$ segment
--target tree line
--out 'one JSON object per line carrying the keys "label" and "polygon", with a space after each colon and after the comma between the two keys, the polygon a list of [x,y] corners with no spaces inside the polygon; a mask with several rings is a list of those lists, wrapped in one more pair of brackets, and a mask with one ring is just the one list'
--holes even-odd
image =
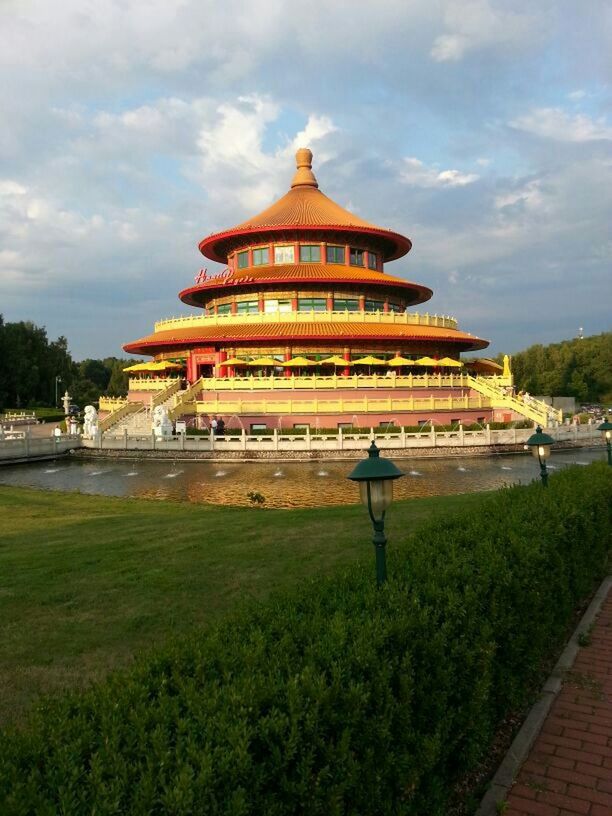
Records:
{"label": "tree line", "polygon": [[612,331],[588,337],[572,339],[544,346],[539,344],[531,346],[511,357],[516,389],[526,391],[533,395],[572,396],[580,403],[612,403]]}
{"label": "tree line", "polygon": [[69,352],[67,339],[61,336],[55,340],[49,340],[46,329],[28,321],[6,322],[0,314],[0,412],[9,409],[21,409],[37,407],[56,406],[56,393],[59,400],[67,389],[73,402],[83,408],[84,404],[95,403],[101,394],[112,396],[126,395],[128,388],[128,376],[122,369],[138,361],[109,357],[102,359],[86,359],[76,363]]}

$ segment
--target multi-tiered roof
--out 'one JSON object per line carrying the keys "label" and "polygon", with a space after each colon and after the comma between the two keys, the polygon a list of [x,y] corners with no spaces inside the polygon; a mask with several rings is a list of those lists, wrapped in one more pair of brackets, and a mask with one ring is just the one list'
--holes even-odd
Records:
{"label": "multi-tiered roof", "polygon": [[407,313],[408,308],[431,299],[432,291],[426,286],[386,273],[384,263],[404,257],[413,246],[408,238],[370,223],[347,211],[320,191],[312,169],[312,152],[303,148],[296,153],[297,169],[289,191],[263,212],[234,227],[201,240],[199,247],[205,257],[227,265],[226,274],[201,278],[178,294],[184,303],[205,310],[198,317],[158,322],[154,333],[124,346],[127,352],[160,356],[181,355],[203,345],[218,351],[278,347],[280,352],[293,343],[312,348],[312,352],[349,346],[357,352],[387,345],[390,352],[409,354],[413,351],[458,355],[460,351],[482,349],[489,343],[457,329],[453,319]]}

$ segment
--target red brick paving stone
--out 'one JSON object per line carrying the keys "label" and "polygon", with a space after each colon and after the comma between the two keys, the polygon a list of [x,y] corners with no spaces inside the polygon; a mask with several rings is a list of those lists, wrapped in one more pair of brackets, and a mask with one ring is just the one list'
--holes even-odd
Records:
{"label": "red brick paving stone", "polygon": [[609,593],[591,633],[590,645],[580,649],[573,668],[552,706],[542,729],[507,798],[506,816],[612,816],[612,593]]}

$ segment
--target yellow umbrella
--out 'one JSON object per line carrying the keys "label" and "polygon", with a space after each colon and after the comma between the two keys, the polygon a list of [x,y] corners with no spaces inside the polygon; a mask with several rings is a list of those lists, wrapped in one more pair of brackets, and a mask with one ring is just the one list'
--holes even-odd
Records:
{"label": "yellow umbrella", "polygon": [[363,358],[354,361],[354,365],[383,365],[387,362],[384,360],[370,355]]}
{"label": "yellow umbrella", "polygon": [[181,369],[185,366],[169,361],[160,361],[152,364],[150,368],[154,370],[172,370]]}
{"label": "yellow umbrella", "polygon": [[123,369],[124,372],[131,372],[149,370],[151,363],[137,363],[139,364],[134,364],[130,366]]}
{"label": "yellow umbrella", "polygon": [[345,360],[338,355],[334,355],[327,358],[318,362],[321,365],[325,365],[330,364],[336,366],[351,366],[355,364],[351,361]]}
{"label": "yellow umbrella", "polygon": [[247,364],[250,366],[278,366],[282,364],[276,359],[271,357],[264,357],[266,356],[249,361]]}
{"label": "yellow umbrella", "polygon": [[228,366],[249,365],[248,361],[233,357],[235,358],[229,358],[219,364],[222,366]]}
{"label": "yellow umbrella", "polygon": [[422,366],[438,366],[438,361],[430,357],[424,357],[417,360],[414,364]]}
{"label": "yellow umbrella", "polygon": [[447,357],[440,359],[436,364],[443,367],[463,367],[463,362]]}
{"label": "yellow umbrella", "polygon": [[411,365],[413,364],[413,361],[409,359],[399,356],[397,356],[387,362],[387,365],[395,367]]}
{"label": "yellow umbrella", "polygon": [[283,361],[281,364],[286,367],[299,367],[315,365],[318,364],[314,361],[303,357],[298,356],[287,361]]}

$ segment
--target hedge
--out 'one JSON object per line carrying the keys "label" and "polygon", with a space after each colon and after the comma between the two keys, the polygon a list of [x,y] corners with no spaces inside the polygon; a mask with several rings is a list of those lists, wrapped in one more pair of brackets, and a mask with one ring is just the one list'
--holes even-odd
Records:
{"label": "hedge", "polygon": [[481,761],[504,717],[525,707],[566,635],[576,609],[605,572],[612,525],[612,470],[603,464],[570,468],[552,477],[547,491],[539,483],[502,489],[485,502],[482,510],[439,521],[389,545],[389,583],[376,590],[372,554],[347,572],[305,584],[298,593],[250,606],[210,631],[195,634],[86,692],[44,702],[24,729],[0,737],[0,813],[5,814],[182,814],[221,814],[240,816],[405,814],[443,816],[452,784]]}

